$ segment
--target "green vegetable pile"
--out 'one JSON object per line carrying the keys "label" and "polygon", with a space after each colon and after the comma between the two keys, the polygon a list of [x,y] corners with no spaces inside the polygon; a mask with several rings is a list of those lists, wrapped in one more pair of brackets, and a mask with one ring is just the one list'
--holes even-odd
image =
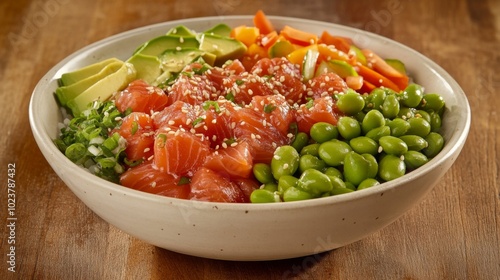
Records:
{"label": "green vegetable pile", "polygon": [[123,164],[125,157],[124,151],[126,146],[126,142],[117,132],[110,135],[110,131],[118,126],[121,120],[124,115],[118,111],[113,101],[100,101],[98,100],[91,103],[87,109],[77,116],[67,121],[60,131],[60,136],[54,141],[60,151],[64,153],[66,157],[78,165],[88,170],[92,173],[100,177],[113,182],[119,182],[119,174],[123,173],[124,169]]}
{"label": "green vegetable pile", "polygon": [[444,145],[444,139],[440,133],[441,122],[446,103],[439,94],[433,93],[424,94],[424,89],[419,84],[410,84],[401,94],[387,88],[376,88],[370,94],[362,95],[352,90],[336,96],[338,109],[346,115],[339,118],[337,125],[321,122],[314,124],[308,133],[298,133],[290,145],[278,147],[270,164],[260,163],[254,165],[253,171],[256,178],[262,184],[261,188],[253,191],[250,197],[251,202],[256,203],[297,201],[347,193],[375,186],[398,178],[423,165],[440,152]]}

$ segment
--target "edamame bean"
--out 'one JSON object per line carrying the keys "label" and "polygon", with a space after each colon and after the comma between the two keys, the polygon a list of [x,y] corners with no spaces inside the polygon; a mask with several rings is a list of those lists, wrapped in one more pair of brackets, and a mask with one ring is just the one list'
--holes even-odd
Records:
{"label": "edamame bean", "polygon": [[324,172],[327,175],[333,177],[337,177],[343,180],[343,175],[341,171],[334,167],[327,167]]}
{"label": "edamame bean", "polygon": [[367,189],[368,188],[378,185],[380,185],[380,182],[373,178],[368,178],[364,180],[358,185],[357,190]]}
{"label": "edamame bean", "polygon": [[345,184],[347,189],[350,189],[354,191],[358,188],[353,184],[350,182],[346,181],[344,182]]}
{"label": "edamame bean", "polygon": [[364,154],[360,155],[363,156],[368,163],[368,167],[369,167],[367,174],[367,177],[370,178],[374,178],[377,176],[378,172],[378,162],[376,157],[370,154]]}
{"label": "edamame bean", "polygon": [[416,117],[407,120],[410,125],[410,127],[407,132],[408,135],[417,135],[423,137],[427,136],[430,133],[431,129],[430,123],[425,120],[426,119],[420,118],[414,118]]}
{"label": "edamame bean", "polygon": [[379,139],[379,143],[385,153],[394,155],[399,156],[400,156],[408,151],[408,147],[406,143],[402,140],[399,138],[392,136],[384,136]]}
{"label": "edamame bean", "polygon": [[273,181],[274,182],[270,182],[265,184],[261,187],[261,189],[265,189],[271,191],[271,192],[275,192],[278,191],[278,185],[277,183]]}
{"label": "edamame bean", "polygon": [[319,156],[319,153],[318,153],[320,145],[319,143],[313,143],[315,144],[310,144],[306,146],[300,151],[300,155],[302,156],[307,154],[315,156]]}
{"label": "edamame bean", "polygon": [[315,197],[317,197],[324,193],[332,190],[333,186],[331,182],[329,177],[320,171],[313,169],[308,169],[301,174],[297,183],[297,189],[307,192],[311,194]]}
{"label": "edamame bean", "polygon": [[295,187],[297,186],[298,178],[294,177],[296,176],[288,175],[284,175],[283,177],[282,175],[278,181],[278,192],[282,194],[289,188],[291,187]]}
{"label": "edamame bean", "polygon": [[345,180],[351,183],[356,186],[360,184],[364,180],[368,177],[369,169],[370,169],[368,161],[364,157],[359,154],[355,152],[350,152],[345,156],[344,169],[344,176]]}
{"label": "edamame bean", "polygon": [[318,143],[322,143],[333,139],[337,139],[339,134],[338,128],[336,126],[329,123],[323,122],[318,122],[313,125],[310,130],[310,135],[312,139]]}
{"label": "edamame bean", "polygon": [[346,185],[344,181],[338,177],[334,176],[331,176],[327,175],[329,178],[332,184],[332,186],[334,189],[337,188],[346,188]]}
{"label": "edamame bean", "polygon": [[337,195],[349,193],[356,191],[348,188],[333,188],[330,192],[331,195]]}
{"label": "edamame bean", "polygon": [[384,116],[380,111],[376,110],[372,110],[368,112],[367,112],[361,124],[361,126],[362,130],[365,134],[374,129],[377,128],[381,127],[385,125],[385,120]]}
{"label": "edamame bean", "polygon": [[414,170],[428,162],[428,158],[422,153],[417,151],[411,151],[412,150],[409,151],[403,155],[405,164],[408,171],[409,170]]}
{"label": "edamame bean", "polygon": [[349,143],[352,149],[356,152],[360,154],[366,154],[364,153],[375,155],[378,153],[379,144],[374,140],[371,138],[364,136],[360,136],[350,140]]}
{"label": "edamame bean", "polygon": [[424,119],[428,122],[430,123],[431,120],[430,115],[429,113],[423,110],[416,110],[415,113],[415,117],[419,117]]}
{"label": "edamame bean", "polygon": [[304,132],[299,132],[295,137],[291,145],[299,152],[308,144],[309,140],[309,136]]}
{"label": "edamame bean", "polygon": [[405,135],[410,127],[410,124],[405,120],[401,118],[396,118],[387,123],[387,125],[390,127],[391,131],[391,135],[397,137],[404,135]]}
{"label": "edamame bean", "polygon": [[444,139],[440,134],[435,132],[430,132],[425,138],[428,144],[428,146],[422,150],[423,154],[427,156],[428,158],[432,158],[436,156],[442,149],[444,145]]}
{"label": "edamame bean", "polygon": [[391,119],[397,117],[399,113],[400,109],[400,104],[398,99],[396,95],[387,95],[382,105],[382,112],[385,117]]}
{"label": "edamame bean", "polygon": [[416,109],[414,108],[406,107],[402,107],[399,112],[398,117],[403,119],[406,120],[413,118],[415,114]]}
{"label": "edamame bean", "polygon": [[313,195],[305,191],[299,189],[295,187],[289,187],[283,194],[283,201],[287,202],[294,201],[306,200],[314,198]]}
{"label": "edamame bean", "polygon": [[430,119],[431,131],[434,132],[438,132],[441,128],[442,124],[442,120],[439,114],[435,112],[431,112],[430,115]]}
{"label": "edamame bean", "polygon": [[392,155],[387,155],[383,156],[379,163],[379,169],[378,173],[379,177],[385,181],[389,181],[393,180],[402,176],[406,173],[406,166],[403,160],[399,157]]}
{"label": "edamame bean", "polygon": [[253,167],[253,173],[255,177],[260,183],[264,184],[269,183],[274,181],[274,179],[272,173],[271,168],[268,164],[264,163],[255,163]]}
{"label": "edamame bean", "polygon": [[339,110],[347,115],[354,115],[359,112],[364,108],[365,104],[364,98],[358,93],[352,90],[351,90],[347,92],[347,93],[339,95],[337,102],[337,106]]}
{"label": "edamame bean", "polygon": [[412,83],[407,86],[404,91],[403,94],[402,104],[407,107],[413,107],[411,108],[417,107],[420,103],[423,97],[424,93],[424,91],[420,85]]}
{"label": "edamame bean", "polygon": [[421,102],[419,107],[427,111],[430,110],[437,111],[441,110],[444,106],[445,102],[442,96],[438,94],[434,93],[429,93],[424,95]]}
{"label": "edamame bean", "polygon": [[285,145],[277,148],[274,153],[273,157],[271,161],[271,170],[274,178],[277,180],[284,175],[293,175],[297,170],[299,166],[299,162],[300,156],[296,149],[289,145]]}
{"label": "edamame bean", "polygon": [[258,189],[251,192],[250,197],[250,201],[253,203],[268,203],[279,202],[280,200],[279,195],[273,192],[266,189]]}
{"label": "edamame bean", "polygon": [[319,157],[328,165],[333,167],[342,165],[344,161],[345,155],[352,150],[351,146],[345,142],[338,140],[333,140],[320,144],[318,151]]}
{"label": "edamame bean", "polygon": [[399,137],[402,140],[407,144],[408,148],[408,150],[419,151],[427,147],[428,145],[427,141],[424,138],[417,135],[404,135]]}
{"label": "edamame bean", "polygon": [[299,172],[302,173],[307,170],[310,169],[315,169],[321,171],[322,171],[326,168],[326,164],[324,161],[317,157],[312,155],[304,155],[300,157],[299,164]]}
{"label": "edamame bean", "polygon": [[378,127],[371,130],[366,133],[365,136],[370,138],[378,142],[381,137],[390,135],[391,131],[389,126],[380,126],[382,127]]}
{"label": "edamame bean", "polygon": [[381,110],[382,108],[383,103],[386,97],[386,93],[383,89],[379,88],[374,88],[370,93],[371,99],[370,97],[371,103],[370,109]]}
{"label": "edamame bean", "polygon": [[355,119],[351,117],[343,116],[344,117],[340,117],[337,123],[338,131],[343,138],[347,140],[357,137],[361,134],[361,127],[358,121]]}

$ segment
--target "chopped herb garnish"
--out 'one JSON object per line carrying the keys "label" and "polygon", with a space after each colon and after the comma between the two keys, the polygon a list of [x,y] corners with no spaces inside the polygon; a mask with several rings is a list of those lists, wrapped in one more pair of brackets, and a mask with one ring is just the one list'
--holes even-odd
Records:
{"label": "chopped herb garnish", "polygon": [[310,98],[308,98],[308,100],[306,104],[305,103],[305,107],[308,109],[311,109],[314,105],[314,99]]}
{"label": "chopped herb garnish", "polygon": [[235,101],[234,93],[232,91],[228,93],[227,93],[225,97],[226,100],[233,102]]}
{"label": "chopped herb garnish", "polygon": [[266,104],[263,109],[265,113],[269,114],[273,112],[277,107],[275,105],[271,104]]}
{"label": "chopped herb garnish", "polygon": [[179,186],[187,184],[191,183],[190,182],[190,178],[186,177],[184,177],[184,176],[180,178],[178,183],[176,184]]}
{"label": "chopped herb garnish", "polygon": [[236,80],[235,81],[236,85],[238,85],[239,86],[244,84],[246,82],[244,80],[238,79]]}
{"label": "chopped herb garnish", "polygon": [[205,111],[209,110],[212,106],[214,108],[216,113],[220,113],[220,109],[219,105],[217,101],[205,101],[202,106]]}

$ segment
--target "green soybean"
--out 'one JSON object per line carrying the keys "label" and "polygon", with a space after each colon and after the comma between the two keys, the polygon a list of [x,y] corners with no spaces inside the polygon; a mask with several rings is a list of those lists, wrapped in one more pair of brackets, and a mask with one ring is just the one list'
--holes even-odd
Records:
{"label": "green soybean", "polygon": [[408,147],[406,143],[402,140],[401,139],[394,136],[384,136],[379,139],[379,143],[385,153],[394,155],[398,156],[402,155],[408,151]]}
{"label": "green soybean", "polygon": [[370,138],[376,141],[379,141],[380,138],[384,136],[389,136],[391,132],[390,127],[388,126],[380,126],[382,127],[378,127],[371,130],[366,133],[365,136]]}
{"label": "green soybean", "polygon": [[403,119],[406,120],[413,118],[415,115],[415,113],[416,109],[411,107],[401,107],[399,113],[398,112],[398,117]]}
{"label": "green soybean", "polygon": [[377,185],[380,185],[380,182],[377,180],[373,178],[368,178],[364,180],[358,185],[357,190],[367,189],[368,188],[373,187]]}
{"label": "green soybean", "polygon": [[415,117],[419,117],[424,119],[428,122],[430,123],[431,119],[430,115],[427,111],[421,110],[416,110],[415,113]]}
{"label": "green soybean", "polygon": [[337,139],[339,134],[338,128],[336,126],[329,123],[323,122],[318,122],[313,125],[310,130],[310,135],[312,139],[318,143],[322,143],[333,139]]}
{"label": "green soybean", "polygon": [[309,193],[316,197],[317,197],[323,193],[331,191],[333,187],[329,177],[325,174],[320,171],[313,169],[308,169],[301,174],[297,183],[297,187],[298,189]]}
{"label": "green soybean", "polygon": [[289,145],[285,145],[277,148],[274,153],[273,157],[271,161],[271,168],[273,176],[277,181],[281,176],[286,175],[290,175],[294,174],[297,170],[299,166],[300,155],[295,148]]}
{"label": "green soybean", "polygon": [[427,147],[428,145],[427,141],[424,138],[417,135],[404,135],[399,137],[402,140],[407,144],[408,148],[408,150],[419,151]]}
{"label": "green soybean", "polygon": [[371,138],[364,136],[360,136],[350,140],[349,143],[352,149],[356,152],[360,154],[366,154],[364,153],[375,155],[378,153],[379,144],[374,140]]}
{"label": "green soybean", "polygon": [[295,187],[289,187],[283,194],[283,201],[287,202],[296,201],[306,200],[314,198],[315,197],[311,194],[305,191],[299,189]]}
{"label": "green soybean", "polygon": [[341,136],[345,139],[348,140],[357,137],[361,134],[361,127],[358,121],[355,119],[351,117],[343,116],[345,117],[340,117],[337,123],[338,131]]}
{"label": "green soybean", "polygon": [[278,195],[273,192],[266,189],[258,189],[251,192],[250,197],[250,201],[253,203],[268,203],[279,202],[279,195]]}
{"label": "green soybean", "polygon": [[385,125],[385,120],[384,116],[380,111],[376,110],[372,110],[368,112],[367,112],[361,124],[361,126],[362,130],[365,134],[374,129],[377,128],[381,127]]}
{"label": "green soybean", "polygon": [[386,155],[380,160],[379,165],[379,169],[378,173],[379,177],[385,181],[389,181],[393,180],[402,176],[406,173],[406,166],[403,160],[399,157],[392,155]]}
{"label": "green soybean", "polygon": [[355,152],[350,152],[345,156],[344,169],[344,176],[345,180],[351,183],[356,186],[360,184],[364,180],[368,177],[369,170],[370,168],[369,163],[364,157],[359,154]]}
{"label": "green soybean", "polygon": [[441,134],[434,132],[430,132],[425,138],[428,144],[428,146],[421,151],[429,158],[432,158],[436,156],[442,149],[444,145],[444,139]]}
{"label": "green soybean", "polygon": [[346,186],[345,182],[341,179],[337,177],[333,176],[329,176],[327,175],[329,178],[332,184],[332,188],[346,188]]}
{"label": "green soybean", "polygon": [[288,175],[283,175],[285,176],[281,176],[278,181],[278,192],[282,193],[283,194],[288,188],[297,186],[298,178],[294,177],[296,176]]}
{"label": "green soybean", "polygon": [[430,113],[430,118],[431,132],[437,132],[441,129],[442,123],[442,119],[439,113],[433,112]]}
{"label": "green soybean", "polygon": [[398,137],[406,134],[410,127],[410,124],[405,120],[401,118],[396,118],[386,123],[391,129],[391,135],[394,136]]}
{"label": "green soybean", "polygon": [[399,113],[400,109],[400,104],[398,99],[396,95],[388,95],[385,99],[382,105],[382,112],[385,117],[391,119],[397,117]]}
{"label": "green soybean", "polygon": [[367,176],[369,178],[374,178],[377,176],[378,172],[378,162],[376,157],[370,154],[364,154],[360,155],[363,156],[368,163],[368,167]]}
{"label": "green soybean", "polygon": [[298,132],[300,133],[297,133],[292,143],[291,144],[297,151],[301,151],[308,143],[309,141],[309,137],[307,133],[303,132]]}
{"label": "green soybean", "polygon": [[278,191],[278,185],[277,183],[273,181],[273,182],[266,183],[261,186],[261,189],[264,189],[274,192]]}
{"label": "green soybean", "polygon": [[434,93],[429,93],[424,95],[421,102],[419,107],[423,109],[429,111],[427,110],[439,111],[444,107],[445,103],[445,102],[442,96],[438,94]]}
{"label": "green soybean", "polygon": [[318,151],[319,157],[328,165],[333,167],[342,165],[344,161],[345,155],[352,150],[351,146],[345,142],[338,140],[333,140],[320,144]]}
{"label": "green soybean", "polygon": [[301,157],[302,156],[307,154],[315,156],[319,156],[319,149],[320,145],[319,143],[316,143],[312,144],[306,145],[300,152]]}
{"label": "green soybean", "polygon": [[403,95],[402,104],[407,107],[417,107],[420,103],[423,97],[424,93],[424,91],[420,85],[412,83],[407,86],[403,92]]}
{"label": "green soybean", "polygon": [[409,151],[403,155],[405,164],[407,169],[410,170],[414,170],[428,162],[428,158],[423,153],[416,151]]}
{"label": "green soybean", "polygon": [[275,180],[274,179],[270,165],[269,165],[265,163],[255,163],[253,167],[253,173],[255,177],[259,182],[263,184],[272,182]]}
{"label": "green soybean", "polygon": [[324,161],[317,157],[312,155],[304,155],[300,157],[299,162],[299,172],[302,173],[307,170],[310,169],[314,169],[322,171],[326,168],[326,164]]}
{"label": "green soybean", "polygon": [[337,195],[349,193],[354,192],[355,190],[347,188],[343,187],[345,188],[333,188],[330,192],[331,195]]}
{"label": "green soybean", "polygon": [[327,175],[331,177],[337,177],[343,180],[343,176],[342,172],[338,169],[334,167],[327,167],[324,172]]}
{"label": "green soybean", "polygon": [[374,88],[370,93],[371,99],[370,97],[371,104],[370,102],[371,105],[369,109],[381,110],[382,108],[382,106],[387,94],[386,93],[383,89],[379,88]]}
{"label": "green soybean", "polygon": [[358,93],[354,91],[351,90],[344,94],[339,95],[337,102],[337,106],[339,110],[347,115],[354,115],[359,112],[364,108],[365,104],[364,98]]}
{"label": "green soybean", "polygon": [[410,128],[408,129],[407,134],[412,135],[417,135],[423,137],[427,136],[431,131],[431,126],[429,122],[422,118],[414,118],[416,117],[409,119],[408,122],[410,124]]}

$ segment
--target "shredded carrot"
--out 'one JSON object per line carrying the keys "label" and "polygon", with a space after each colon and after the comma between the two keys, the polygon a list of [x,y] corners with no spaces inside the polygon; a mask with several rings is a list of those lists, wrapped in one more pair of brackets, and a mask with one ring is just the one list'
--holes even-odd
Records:
{"label": "shredded carrot", "polygon": [[394,83],[389,79],[381,74],[370,68],[366,66],[360,64],[355,66],[359,75],[363,76],[364,80],[372,84],[376,87],[384,87],[392,89],[398,92],[400,91],[400,88]]}
{"label": "shredded carrot", "polygon": [[349,53],[350,47],[353,43],[351,39],[339,36],[336,36],[332,35],[325,30],[321,35],[319,39],[319,43],[323,43],[329,45],[333,45],[339,50],[345,53]]}
{"label": "shredded carrot", "polygon": [[398,71],[390,65],[384,60],[379,56],[372,51],[368,49],[363,49],[362,51],[366,58],[368,62],[372,65],[372,69],[391,80],[395,84],[401,89],[407,88],[409,81],[409,77],[406,75]]}

